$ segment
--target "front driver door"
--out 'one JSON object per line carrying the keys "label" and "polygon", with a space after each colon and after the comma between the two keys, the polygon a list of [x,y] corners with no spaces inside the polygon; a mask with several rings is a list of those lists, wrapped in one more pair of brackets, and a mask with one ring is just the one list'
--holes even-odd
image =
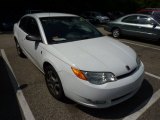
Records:
{"label": "front driver door", "polygon": [[32,61],[32,62],[36,63],[34,64],[39,66],[36,67],[40,66],[38,64],[39,63],[37,59],[37,52],[39,51],[38,47],[41,43],[42,45],[42,42],[36,41],[27,40],[26,37],[28,35],[30,35],[40,37],[40,34],[39,29],[37,23],[35,19],[31,17],[28,17],[27,27],[26,34],[26,35],[23,40],[23,44],[25,51],[27,55]]}
{"label": "front driver door", "polygon": [[146,16],[140,16],[139,19],[139,30],[141,34],[141,37],[150,38],[154,39],[158,39],[160,35],[159,36],[159,32],[160,28],[159,30],[160,26],[159,28],[158,23],[155,23],[157,22],[150,17]]}

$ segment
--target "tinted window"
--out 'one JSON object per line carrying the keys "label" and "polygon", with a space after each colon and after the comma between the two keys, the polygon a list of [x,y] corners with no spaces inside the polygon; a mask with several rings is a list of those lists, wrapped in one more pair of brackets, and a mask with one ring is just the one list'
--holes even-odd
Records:
{"label": "tinted window", "polygon": [[138,22],[137,16],[135,15],[133,16],[129,16],[123,19],[122,22],[130,23],[134,23],[137,24]]}
{"label": "tinted window", "polygon": [[149,18],[145,16],[138,16],[137,19],[138,17],[139,24],[150,24]]}
{"label": "tinted window", "polygon": [[36,20],[33,18],[29,17],[28,20],[28,22],[27,27],[28,25],[27,29],[27,33],[31,35],[38,36],[40,36],[39,30]]}
{"label": "tinted window", "polygon": [[22,30],[26,32],[27,28],[27,24],[28,20],[27,22],[28,18],[29,17],[25,17],[21,19],[19,26]]}
{"label": "tinted window", "polygon": [[139,22],[139,24],[154,24],[156,22],[154,21],[149,17],[145,16],[140,16],[138,17],[137,18]]}

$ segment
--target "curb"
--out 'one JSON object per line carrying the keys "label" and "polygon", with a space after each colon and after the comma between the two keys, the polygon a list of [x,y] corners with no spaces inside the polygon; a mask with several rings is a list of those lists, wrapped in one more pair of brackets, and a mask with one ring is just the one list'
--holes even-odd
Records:
{"label": "curb", "polygon": [[29,106],[25,98],[21,89],[20,90],[20,86],[18,82],[11,66],[9,62],[5,53],[4,49],[1,49],[0,52],[1,50],[2,57],[5,63],[7,70],[9,74],[9,78],[11,79],[11,82],[14,88],[14,91],[16,94],[17,99],[20,107],[22,118],[24,120],[35,120],[35,119],[30,108],[29,107]]}

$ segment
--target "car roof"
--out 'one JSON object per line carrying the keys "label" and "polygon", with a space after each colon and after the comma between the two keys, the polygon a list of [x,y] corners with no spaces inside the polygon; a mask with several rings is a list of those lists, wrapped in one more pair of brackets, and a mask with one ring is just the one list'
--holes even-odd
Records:
{"label": "car roof", "polygon": [[133,13],[135,14],[128,14],[117,19],[115,20],[121,20],[127,17],[135,15],[139,16],[143,16],[152,17],[151,15],[145,14]]}
{"label": "car roof", "polygon": [[151,15],[147,14],[142,14],[137,13],[133,14],[129,14],[125,16],[139,15],[144,16],[153,17]]}
{"label": "car roof", "polygon": [[24,16],[31,16],[40,18],[45,17],[69,17],[70,15],[70,17],[74,16],[78,16],[76,15],[64,13],[56,13],[50,12],[52,13],[49,12],[47,13],[38,13],[28,14]]}

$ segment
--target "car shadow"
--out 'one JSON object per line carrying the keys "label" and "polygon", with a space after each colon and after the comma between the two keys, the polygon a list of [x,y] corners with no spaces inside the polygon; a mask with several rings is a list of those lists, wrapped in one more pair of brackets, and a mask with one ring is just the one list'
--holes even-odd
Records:
{"label": "car shadow", "polygon": [[137,111],[145,106],[148,102],[153,94],[153,89],[150,83],[146,80],[144,80],[140,89],[133,97],[124,102],[117,105],[113,106],[109,108],[100,109],[90,108],[80,105],[75,106],[82,111],[92,116],[103,119],[119,119],[127,116]]}
{"label": "car shadow", "polygon": [[154,45],[156,45],[160,46],[160,40],[148,39],[150,38],[147,39],[134,37],[132,36],[122,36],[123,39],[128,39],[134,41],[146,43]]}
{"label": "car shadow", "polygon": [[16,96],[16,92],[15,94],[13,86],[11,83],[11,80],[10,79],[3,60],[0,56],[0,89],[1,93],[0,106],[0,119],[3,120],[22,120],[22,118],[20,110]]}

